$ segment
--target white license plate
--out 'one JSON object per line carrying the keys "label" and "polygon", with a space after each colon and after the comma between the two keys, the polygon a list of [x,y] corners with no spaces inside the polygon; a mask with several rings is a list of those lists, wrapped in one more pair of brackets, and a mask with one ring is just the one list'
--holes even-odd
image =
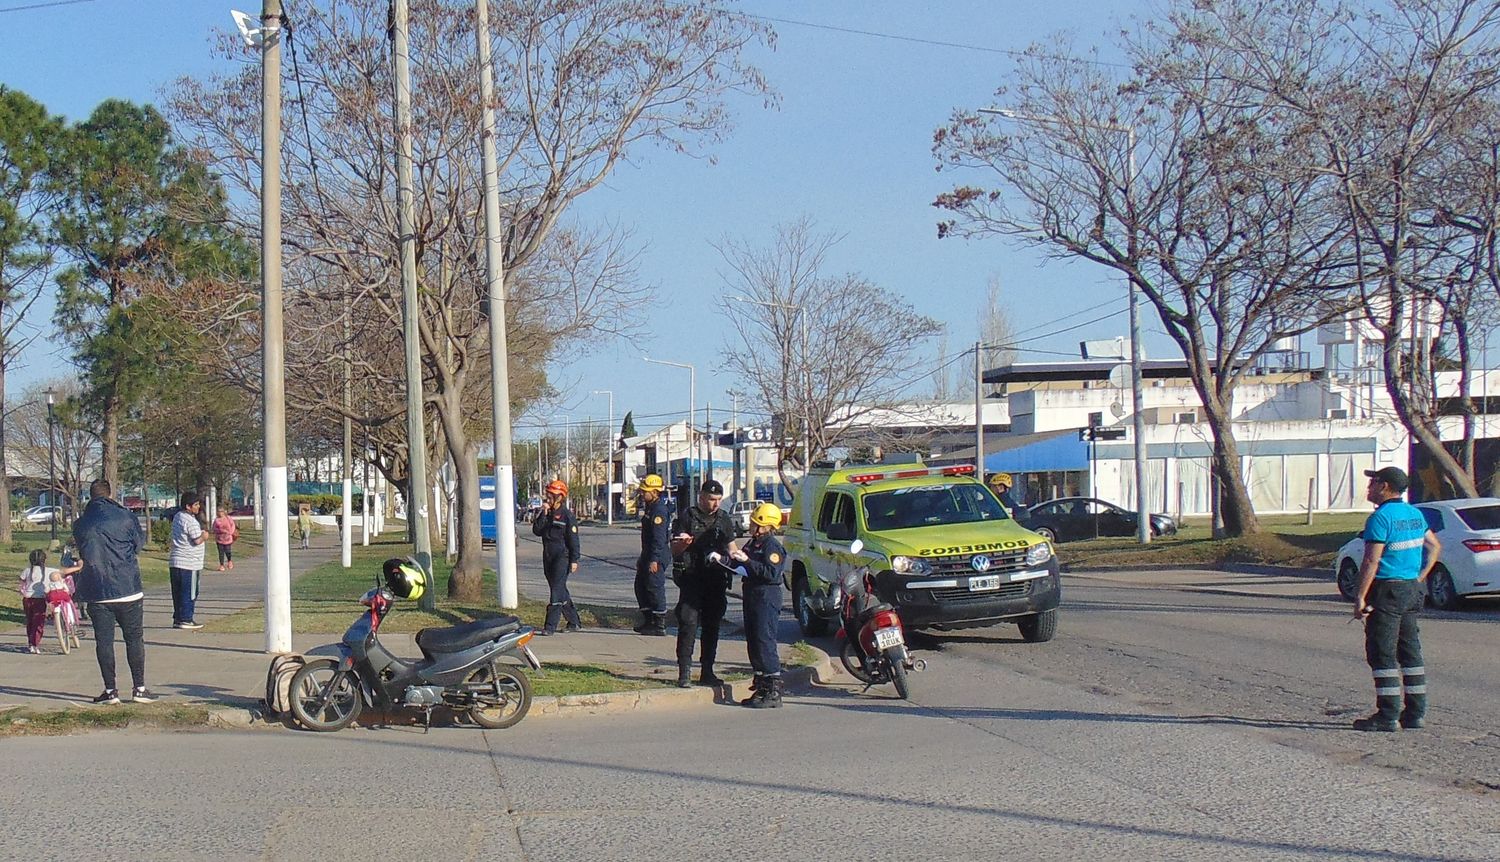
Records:
{"label": "white license plate", "polygon": [[904,639],[900,628],[891,627],[887,628],[877,629],[874,633],[876,647],[881,650],[904,644]]}
{"label": "white license plate", "polygon": [[994,576],[972,577],[969,580],[969,591],[985,591],[998,589],[1000,585],[1000,577],[996,575]]}

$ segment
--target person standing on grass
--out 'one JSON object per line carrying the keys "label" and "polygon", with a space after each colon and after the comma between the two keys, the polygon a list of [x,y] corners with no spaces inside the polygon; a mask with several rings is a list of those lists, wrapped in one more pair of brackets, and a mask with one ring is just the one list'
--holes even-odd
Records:
{"label": "person standing on grass", "polygon": [[91,482],[89,502],[72,529],[81,558],[82,568],[76,580],[76,599],[86,602],[95,637],[96,655],[104,685],[104,692],[92,701],[96,704],[119,704],[120,700],[116,688],[114,641],[116,625],[122,630],[134,686],[133,701],[148,704],[156,699],[146,686],[143,623],[144,596],[138,556],[146,541],[140,523],[134,514],[112,498],[112,486],[106,479]]}
{"label": "person standing on grass", "polygon": [[203,627],[194,620],[195,606],[199,590],[199,582],[204,563],[204,546],[208,537],[198,519],[202,506],[201,496],[195,491],[187,491],[182,495],[179,508],[173,518],[170,538],[169,567],[173,604],[173,623],[176,629],[195,630]]}
{"label": "person standing on grass", "polygon": [[223,573],[227,569],[232,571],[234,567],[232,556],[232,546],[239,534],[237,524],[226,508],[221,507],[218,512],[218,516],[212,523],[212,527],[218,552],[219,565],[218,571]]}
{"label": "person standing on grass", "polygon": [[312,520],[310,503],[303,503],[299,505],[297,520],[297,524],[300,537],[300,549],[310,549],[310,538],[312,530]]}

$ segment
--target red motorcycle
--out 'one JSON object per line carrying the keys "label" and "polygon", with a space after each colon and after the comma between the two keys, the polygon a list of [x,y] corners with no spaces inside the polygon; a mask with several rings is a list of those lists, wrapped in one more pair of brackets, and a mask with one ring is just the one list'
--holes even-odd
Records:
{"label": "red motorcycle", "polygon": [[[910,700],[908,673],[926,670],[926,661],[919,659],[913,660],[906,646],[903,625],[896,609],[891,604],[875,603],[861,609],[855,607],[861,598],[846,588],[840,616],[842,624],[837,636],[840,646],[840,659],[846,670],[867,687],[888,682],[893,683],[899,697]],[[872,576],[867,568],[853,575],[863,580],[865,600],[876,602]],[[850,637],[848,631],[851,621],[858,627],[858,637]]]}

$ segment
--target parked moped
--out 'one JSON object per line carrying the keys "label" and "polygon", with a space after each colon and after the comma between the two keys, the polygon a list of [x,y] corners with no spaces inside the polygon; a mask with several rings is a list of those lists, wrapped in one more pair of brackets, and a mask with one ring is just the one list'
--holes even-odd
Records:
{"label": "parked moped", "polygon": [[394,558],[384,563],[385,583],[368,591],[359,602],[368,609],[347,629],[340,642],[312,651],[332,655],[312,658],[291,678],[288,703],[297,722],[311,731],[335,731],[353,724],[365,706],[386,710],[394,706],[423,710],[424,726],[430,726],[433,709],[446,706],[485,729],[512,727],[526,716],[532,700],[529,678],[517,668],[521,661],[538,671],[542,665],[527,645],[536,631],[510,615],[448,627],[422,629],[414,638],[424,657],[414,661],[397,658],[381,645],[377,631],[398,598],[417,598],[425,587],[425,576],[416,564]]}

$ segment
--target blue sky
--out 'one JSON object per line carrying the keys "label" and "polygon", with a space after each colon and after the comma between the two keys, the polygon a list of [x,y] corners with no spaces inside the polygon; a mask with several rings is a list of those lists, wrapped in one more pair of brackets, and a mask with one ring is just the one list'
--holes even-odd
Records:
{"label": "blue sky", "polygon": [[[607,401],[590,390],[614,390],[616,416],[682,415],[687,399],[687,371],[643,363],[640,354],[697,365],[697,400],[727,413],[733,380],[718,368],[732,330],[716,307],[723,265],[710,243],[728,237],[765,244],[777,224],[809,215],[821,228],[847,235],[829,259],[831,273],[855,272],[909,299],[920,311],[947,323],[954,348],[973,342],[988,278],[996,275],[1019,333],[1038,333],[1066,314],[1124,307],[1122,281],[1097,267],[1048,261],[1005,240],[937,240],[932,198],[955,180],[934,171],[930,136],[954,108],[986,105],[1010,67],[1006,54],[840,32],[835,27],[1012,51],[1061,28],[1090,42],[1145,4],[1105,0],[1054,0],[1045,4],[967,0],[932,4],[872,0],[749,0],[734,7],[749,13],[817,25],[776,22],[777,46],[752,56],[782,96],[779,108],[766,109],[750,98],[733,103],[737,129],[709,162],[648,149],[577,205],[575,218],[613,220],[632,227],[645,248],[640,273],[657,289],[648,344],[609,343],[552,369],[563,397],[520,423],[559,416],[604,418]],[[108,96],[150,102],[175,77],[211,72],[208,44],[213,32],[230,27],[227,3],[107,0],[13,12],[3,10],[46,0],[0,0],[0,83],[25,91],[53,111],[77,120]],[[1124,334],[1124,314],[1028,347],[1073,352],[1079,340]],[[38,342],[11,381],[17,389],[51,372],[55,347]],[[1145,341],[1153,356],[1173,355],[1171,345],[1160,334]],[[258,0],[237,0],[248,11],[258,11]]]}

